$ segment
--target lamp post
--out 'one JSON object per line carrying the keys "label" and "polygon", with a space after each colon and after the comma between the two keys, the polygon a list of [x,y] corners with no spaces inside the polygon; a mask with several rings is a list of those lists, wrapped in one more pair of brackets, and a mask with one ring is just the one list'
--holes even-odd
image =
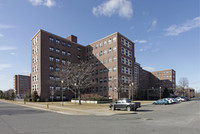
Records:
{"label": "lamp post", "polygon": [[75,89],[75,105],[76,103],[76,83],[74,83]]}
{"label": "lamp post", "polygon": [[160,100],[161,98],[161,89],[162,87],[160,85]]}
{"label": "lamp post", "polygon": [[62,107],[63,105],[63,87],[62,89],[64,81],[62,80],[61,79],[61,84],[62,96]]}

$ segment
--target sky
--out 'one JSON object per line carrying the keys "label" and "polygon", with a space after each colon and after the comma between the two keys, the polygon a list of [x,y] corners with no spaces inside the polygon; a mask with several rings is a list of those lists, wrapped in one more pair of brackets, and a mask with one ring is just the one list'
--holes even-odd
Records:
{"label": "sky", "polygon": [[72,34],[78,36],[78,44],[87,45],[91,43],[115,32],[119,32],[134,42],[135,42],[135,53],[136,61],[145,69],[149,71],[153,71],[169,69],[174,69],[176,72],[176,84],[178,85],[180,77],[186,77],[189,81],[189,86],[200,92],[200,0],[0,0],[0,90],[7,90],[13,87],[13,78],[15,74],[19,74],[26,75],[31,73],[31,39],[40,28],[49,32],[65,38]]}

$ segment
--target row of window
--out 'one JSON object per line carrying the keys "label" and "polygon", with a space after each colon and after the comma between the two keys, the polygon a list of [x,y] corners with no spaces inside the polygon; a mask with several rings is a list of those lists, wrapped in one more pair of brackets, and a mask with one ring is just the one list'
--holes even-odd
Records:
{"label": "row of window", "polygon": [[121,60],[122,63],[127,65],[132,66],[132,60],[130,60],[127,58],[122,57]]}
{"label": "row of window", "polygon": [[[59,45],[60,45],[62,41],[62,44],[62,46],[66,46],[66,42],[63,41],[58,40],[60,39],[56,39],[56,44]],[[53,37],[49,37],[49,41],[53,43],[54,42],[54,38]],[[68,48],[71,48],[71,43],[68,42],[67,45]],[[78,45],[77,47],[77,50],[80,51],[81,51],[81,49]]]}
{"label": "row of window", "polygon": [[[57,95],[56,98],[58,100],[62,99],[61,98],[61,96]],[[66,99],[66,97],[67,96],[63,95],[63,99]],[[50,96],[50,99],[53,99],[54,97],[55,96]]]}
{"label": "row of window", "polygon": [[38,81],[38,75],[36,75],[32,77],[32,81]]}
{"label": "row of window", "polygon": [[33,84],[32,87],[33,91],[39,90],[38,89],[38,85],[37,84]]}
{"label": "row of window", "polygon": [[55,90],[60,91],[61,89],[63,90],[61,91],[66,91],[66,87],[63,87],[61,88],[60,86],[53,87],[55,86],[50,85],[49,88],[51,90],[57,89]]}
{"label": "row of window", "polygon": [[[50,62],[53,62],[54,61],[54,57],[52,56],[50,56],[49,59]],[[60,63],[60,59],[61,58],[56,58],[56,63]],[[64,65],[66,62],[66,61],[67,60],[63,59],[61,61]]]}
{"label": "row of window", "polygon": [[97,58],[98,57],[104,55],[108,54],[106,53],[111,53],[113,49],[113,52],[116,52],[117,50],[116,46],[114,46],[112,50],[112,48],[110,48],[107,50],[100,51],[100,52],[95,54]]}
{"label": "row of window", "polygon": [[132,69],[125,67],[122,66],[122,73],[124,73],[132,75]]}
{"label": "row of window", "polygon": [[38,65],[36,65],[32,68],[33,72],[37,72],[38,70]]}
{"label": "row of window", "polygon": [[132,52],[122,47],[121,49],[121,53],[127,56],[132,57]]}
{"label": "row of window", "polygon": [[100,82],[99,83],[110,81],[114,80],[112,81],[117,81],[117,77],[115,76],[111,77],[113,76],[109,76],[107,79],[107,77],[101,78],[103,77],[97,78],[94,80],[93,78],[93,83],[95,81],[96,83]]}
{"label": "row of window", "polygon": [[34,49],[33,47],[32,54],[34,54],[38,52],[38,47],[37,45]]}
{"label": "row of window", "polygon": [[132,44],[128,41],[123,38],[121,40],[121,44],[131,49],[132,49]]}
{"label": "row of window", "polygon": [[[107,45],[107,41],[105,39],[105,42],[104,40],[102,44],[102,42],[98,44],[95,45],[95,49],[98,49],[98,47],[102,47]],[[113,42],[111,41],[116,42],[116,37],[112,37],[114,38],[109,38],[108,40],[108,44],[111,44]]]}
{"label": "row of window", "polygon": [[34,58],[33,56],[32,63],[36,63],[38,60],[38,56],[35,56]]}
{"label": "row of window", "polygon": [[33,45],[35,45],[38,41],[38,36],[36,36],[33,40]]}

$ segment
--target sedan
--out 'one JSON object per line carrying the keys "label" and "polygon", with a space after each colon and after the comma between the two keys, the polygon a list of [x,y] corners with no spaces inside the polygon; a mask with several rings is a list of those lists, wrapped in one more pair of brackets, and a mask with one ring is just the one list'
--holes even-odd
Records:
{"label": "sedan", "polygon": [[160,99],[154,102],[152,103],[156,105],[159,104],[165,105],[169,104],[167,100],[165,99]]}

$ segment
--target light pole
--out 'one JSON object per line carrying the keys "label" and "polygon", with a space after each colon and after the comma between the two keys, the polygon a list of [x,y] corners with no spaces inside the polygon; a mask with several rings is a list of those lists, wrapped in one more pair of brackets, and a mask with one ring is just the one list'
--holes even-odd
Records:
{"label": "light pole", "polygon": [[131,87],[132,95],[132,102],[133,100],[133,95],[134,83],[133,82],[131,83],[132,89]]}
{"label": "light pole", "polygon": [[162,87],[160,85],[160,100],[161,98],[161,89]]}
{"label": "light pole", "polygon": [[61,79],[61,84],[62,96],[62,107],[63,105],[63,87],[62,89],[64,81],[62,80]]}
{"label": "light pole", "polygon": [[76,103],[76,83],[74,83],[75,89],[75,105]]}

